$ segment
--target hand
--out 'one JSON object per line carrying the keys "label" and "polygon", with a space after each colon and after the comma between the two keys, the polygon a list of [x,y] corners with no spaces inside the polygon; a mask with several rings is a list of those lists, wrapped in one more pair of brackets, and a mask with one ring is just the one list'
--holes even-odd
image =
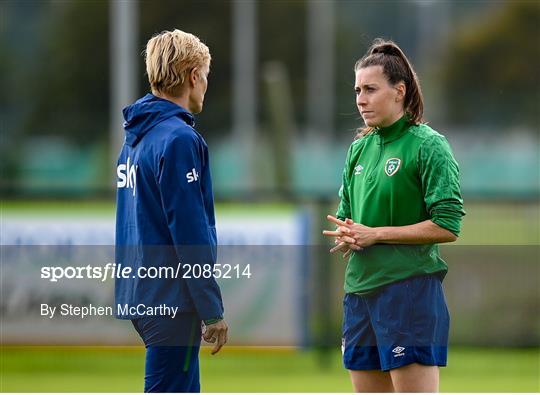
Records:
{"label": "hand", "polygon": [[330,250],[331,253],[338,252],[336,251],[340,251],[343,253],[342,256],[344,259],[348,258],[351,254],[353,250],[351,250],[351,244],[348,243],[344,241],[340,238],[336,237],[334,243],[335,241],[336,246],[331,249]]}
{"label": "hand", "polygon": [[338,219],[330,215],[326,216],[330,221],[335,223],[338,227],[333,231],[324,230],[322,235],[328,236],[335,237],[335,242],[336,246],[331,249],[330,252],[333,253],[337,251],[344,251],[343,258],[348,258],[353,251],[358,251],[362,249],[361,247],[355,245],[355,241],[351,232],[350,226],[355,223],[351,219],[347,219],[344,221]]}
{"label": "hand", "polygon": [[215,344],[211,352],[212,356],[213,355],[220,351],[223,345],[227,343],[228,339],[228,326],[225,320],[221,320],[213,324],[206,326],[205,330],[202,336],[203,340],[209,343]]}
{"label": "hand", "polygon": [[[335,242],[337,247],[341,246],[341,251],[345,253],[342,255],[343,259],[347,259],[351,255],[353,251],[359,251],[363,249],[360,247],[355,245],[355,239],[349,235],[349,229],[346,228],[341,230],[345,231],[345,235],[340,237],[336,237]],[[346,225],[353,225],[354,221],[348,218],[344,221]],[[332,253],[339,249],[333,249],[329,250]]]}
{"label": "hand", "polygon": [[335,232],[325,231],[322,233],[329,236],[334,236],[340,240],[340,244],[334,248],[332,252],[337,251],[339,246],[343,243],[348,244],[349,248],[353,250],[356,250],[368,247],[378,242],[378,237],[377,228],[369,227],[362,224],[358,224],[349,219],[342,221],[328,214],[327,219],[332,222],[339,226]]}

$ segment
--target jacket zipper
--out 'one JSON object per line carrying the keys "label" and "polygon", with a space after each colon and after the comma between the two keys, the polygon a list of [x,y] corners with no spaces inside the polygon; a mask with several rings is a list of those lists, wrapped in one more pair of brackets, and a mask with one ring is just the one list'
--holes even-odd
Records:
{"label": "jacket zipper", "polygon": [[384,146],[382,138],[379,135],[378,145],[380,146],[379,153],[377,160],[370,173],[367,179],[368,183],[372,183],[374,179],[374,172],[375,172],[380,161],[382,157],[384,149]]}

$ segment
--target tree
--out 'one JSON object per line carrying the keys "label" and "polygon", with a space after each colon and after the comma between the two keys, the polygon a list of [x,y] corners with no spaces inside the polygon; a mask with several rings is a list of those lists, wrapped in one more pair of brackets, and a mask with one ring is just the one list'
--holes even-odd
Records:
{"label": "tree", "polygon": [[540,3],[533,1],[511,1],[497,11],[493,17],[478,21],[473,25],[456,35],[451,43],[443,72],[443,87],[448,105],[448,116],[453,123],[471,123],[502,126],[517,125],[532,127],[537,132],[540,128],[539,106],[540,100],[540,47],[538,43],[540,36]]}

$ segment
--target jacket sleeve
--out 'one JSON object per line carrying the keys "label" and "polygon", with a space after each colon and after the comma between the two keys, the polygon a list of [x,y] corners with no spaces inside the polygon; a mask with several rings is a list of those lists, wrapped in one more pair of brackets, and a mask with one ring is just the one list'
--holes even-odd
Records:
{"label": "jacket sleeve", "polygon": [[350,200],[349,191],[349,176],[348,178],[349,170],[349,161],[352,149],[352,144],[348,151],[344,167],[342,174],[342,184],[339,190],[340,201],[336,215],[337,218],[344,220],[347,218],[351,218]]}
{"label": "jacket sleeve", "polygon": [[459,168],[457,163],[452,154],[451,149],[447,141],[443,136],[436,135],[423,142],[419,150],[418,159],[418,165],[425,203],[427,211],[431,219],[434,223],[458,236],[461,228],[461,220],[465,213],[463,209],[463,200],[461,195],[459,179]]}
{"label": "jacket sleeve", "polygon": [[[182,264],[197,265],[211,265],[212,271],[215,260],[215,240],[207,220],[202,187],[204,180],[200,179],[203,172],[202,150],[196,136],[186,134],[174,138],[167,146],[160,160],[157,178],[163,208],[171,238],[174,244],[178,258]],[[214,318],[219,318],[223,316],[223,307],[220,289],[212,274],[207,279],[202,275],[198,278],[185,278],[188,289],[199,316],[203,320]]]}

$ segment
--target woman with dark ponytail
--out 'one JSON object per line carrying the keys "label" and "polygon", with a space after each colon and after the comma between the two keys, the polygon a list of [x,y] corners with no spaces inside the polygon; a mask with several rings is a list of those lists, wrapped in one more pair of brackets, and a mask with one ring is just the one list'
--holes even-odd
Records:
{"label": "woman with dark ponytail", "polygon": [[338,227],[323,234],[335,238],[336,245],[330,252],[341,251],[348,262],[346,267],[342,348],[344,365],[349,370],[354,390],[358,392],[437,392],[439,387],[439,366],[445,366],[447,359],[449,317],[441,283],[448,268],[439,253],[438,244],[457,240],[464,211],[459,182],[459,169],[446,139],[423,122],[423,98],[418,78],[411,64],[401,49],[392,41],[376,39],[365,55],[354,66],[356,103],[365,125],[349,148],[343,173],[343,183],[339,193],[341,199],[336,216],[326,217]]}

